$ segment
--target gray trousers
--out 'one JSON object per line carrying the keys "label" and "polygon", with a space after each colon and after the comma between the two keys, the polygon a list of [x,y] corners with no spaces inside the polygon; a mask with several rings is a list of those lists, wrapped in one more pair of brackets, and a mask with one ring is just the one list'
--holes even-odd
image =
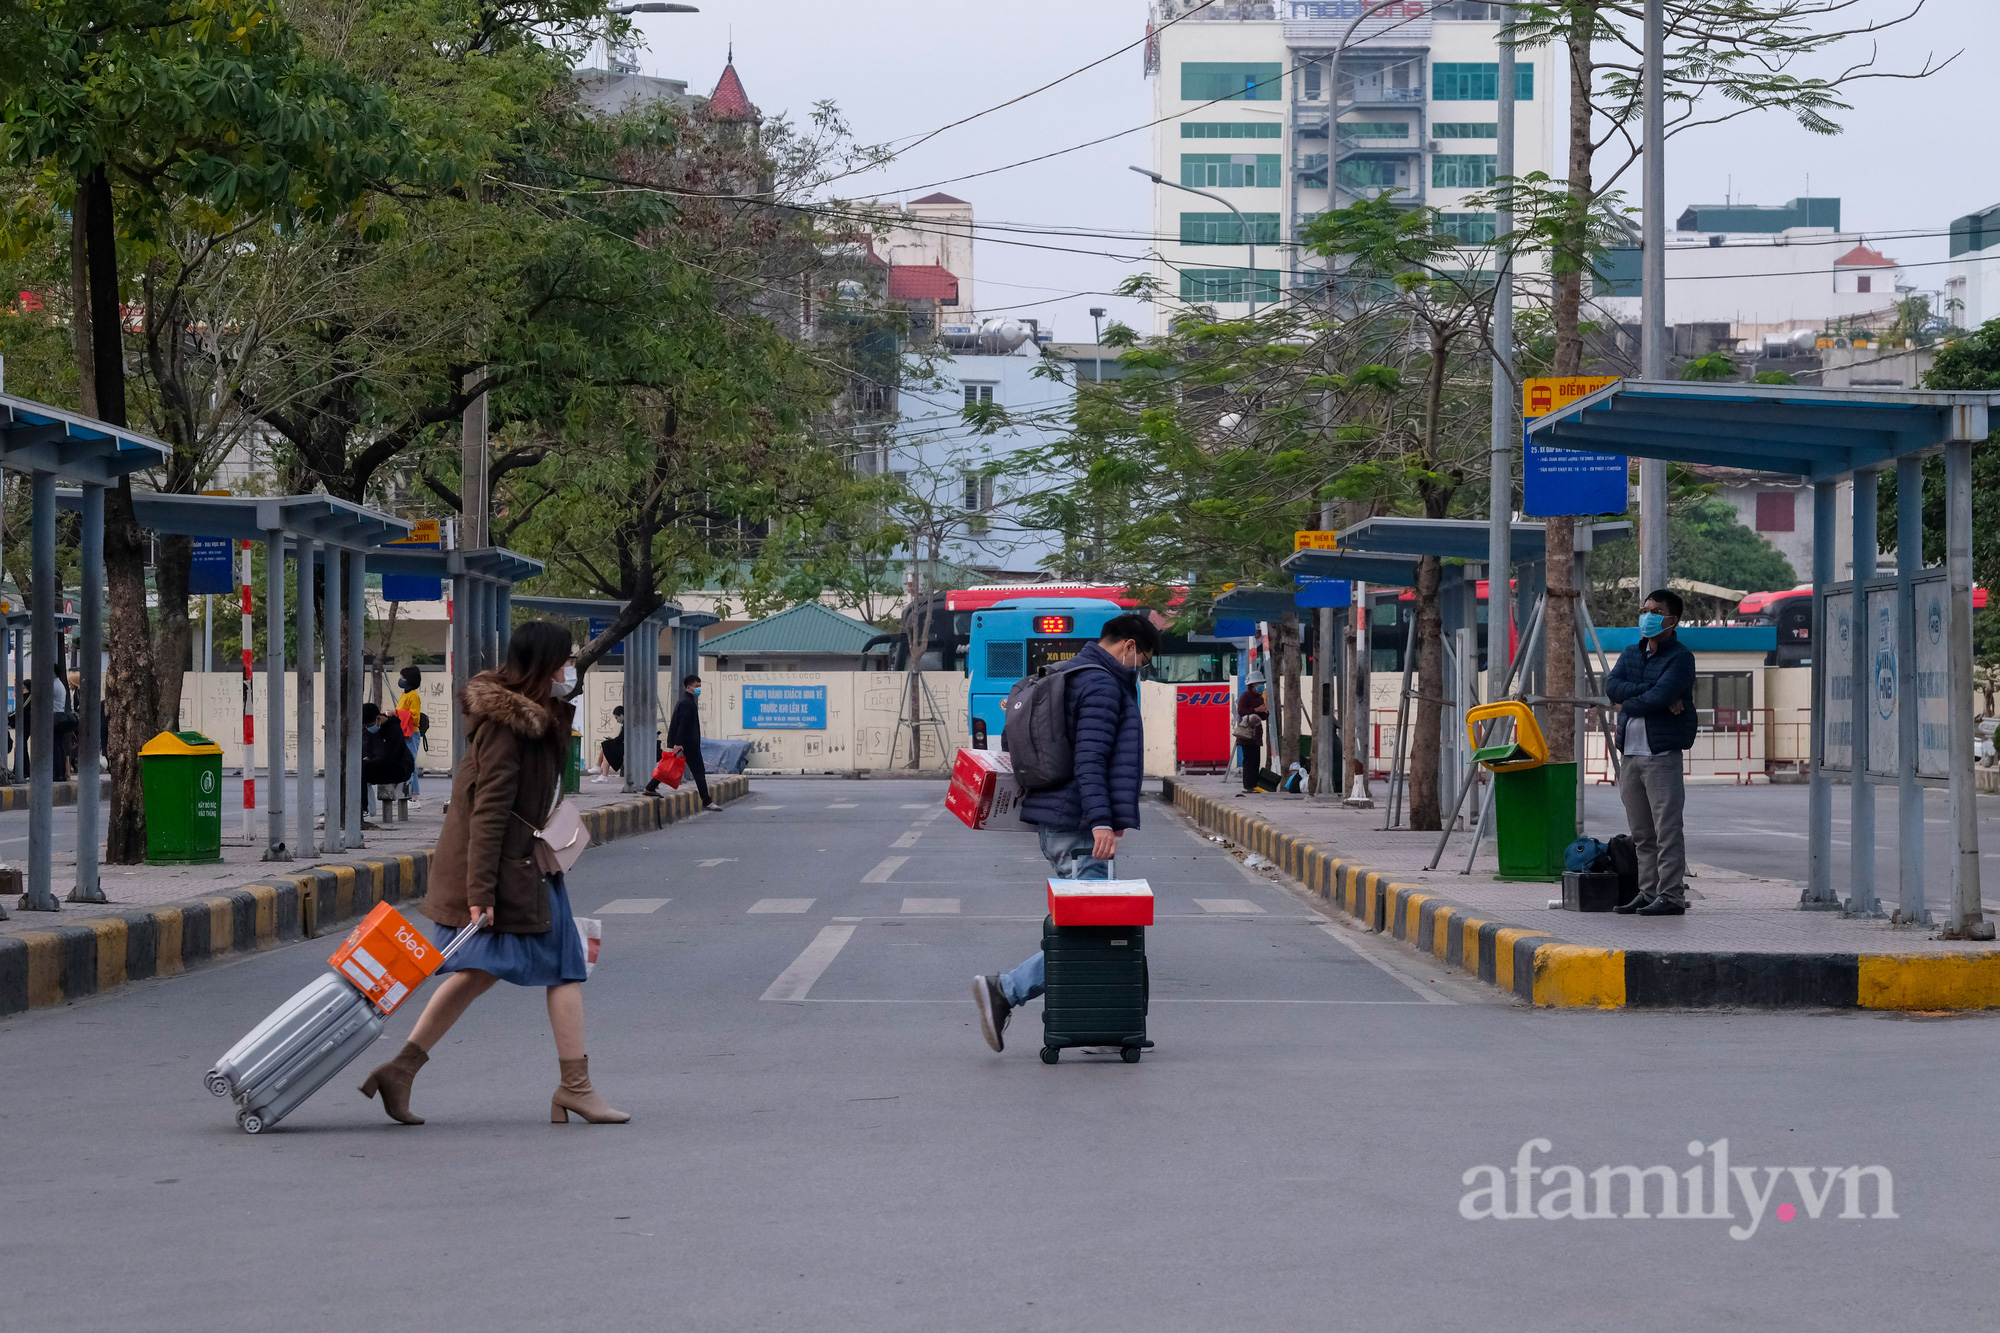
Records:
{"label": "gray trousers", "polygon": [[1686,861],[1683,822],[1685,802],[1681,755],[1678,751],[1647,756],[1623,755],[1619,788],[1638,862],[1638,890],[1641,901],[1663,896],[1672,903],[1685,905]]}

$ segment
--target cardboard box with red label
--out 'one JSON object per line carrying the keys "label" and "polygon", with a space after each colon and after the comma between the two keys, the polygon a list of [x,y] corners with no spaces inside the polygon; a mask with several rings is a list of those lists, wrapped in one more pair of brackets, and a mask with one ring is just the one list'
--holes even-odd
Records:
{"label": "cardboard box with red label", "polygon": [[378,904],[353,930],[328,961],[385,1014],[390,1013],[441,964],[441,951],[411,922],[387,903]]}
{"label": "cardboard box with red label", "polygon": [[1050,879],[1048,883],[1048,911],[1056,926],[1148,926],[1154,923],[1154,899],[1148,880],[1072,880]]}
{"label": "cardboard box with red label", "polygon": [[957,753],[946,801],[946,808],[970,828],[977,830],[1003,830],[1020,831],[1032,827],[1020,821],[1020,807],[1023,794],[1015,778],[1009,758],[1004,752],[961,748]]}

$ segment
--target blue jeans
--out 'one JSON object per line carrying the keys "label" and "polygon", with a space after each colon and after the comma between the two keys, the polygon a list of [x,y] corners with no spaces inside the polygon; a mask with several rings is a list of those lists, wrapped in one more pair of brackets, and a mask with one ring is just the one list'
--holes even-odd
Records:
{"label": "blue jeans", "polygon": [[413,758],[413,768],[408,784],[409,793],[412,797],[419,795],[420,761],[419,751],[422,741],[421,736],[411,736],[406,739]]}
{"label": "blue jeans", "polygon": [[[1082,880],[1107,880],[1111,864],[1092,855],[1095,838],[1093,830],[1058,830],[1045,827],[1039,829],[1040,850],[1054,871],[1054,878]],[[1043,952],[1038,951],[999,979],[1003,994],[1011,1005],[1020,1005],[1043,994],[1045,987],[1045,964]]]}

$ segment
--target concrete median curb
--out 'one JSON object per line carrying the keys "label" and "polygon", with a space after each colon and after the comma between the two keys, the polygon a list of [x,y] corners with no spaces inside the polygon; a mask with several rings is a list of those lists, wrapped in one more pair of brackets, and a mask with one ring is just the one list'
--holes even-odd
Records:
{"label": "concrete median curb", "polygon": [[[27,784],[0,785],[0,812],[29,809],[31,787]],[[74,806],[77,802],[78,784],[72,781],[52,784],[52,807]],[[108,800],[110,791],[108,780],[101,780],[100,789],[104,799]]]}
{"label": "concrete median curb", "polygon": [[[177,974],[224,956],[257,951],[326,934],[384,902],[405,903],[423,897],[434,852],[428,851],[318,867],[184,901],[88,918],[79,924],[0,937],[0,1016],[35,1008],[61,1005],[132,982]],[[583,817],[594,845],[643,834],[701,813],[700,795],[692,790],[654,797],[640,796],[587,810]],[[749,795],[748,779],[734,774],[710,780],[714,799],[725,804]]]}
{"label": "concrete median curb", "polygon": [[1772,1007],[1946,1010],[2000,1007],[2000,950],[1953,953],[1805,953],[1629,951],[1573,944],[1543,931],[1504,922],[1303,839],[1168,778],[1165,796],[1200,827],[1269,859],[1286,874],[1376,932],[1391,936],[1539,1007],[1616,1008]]}

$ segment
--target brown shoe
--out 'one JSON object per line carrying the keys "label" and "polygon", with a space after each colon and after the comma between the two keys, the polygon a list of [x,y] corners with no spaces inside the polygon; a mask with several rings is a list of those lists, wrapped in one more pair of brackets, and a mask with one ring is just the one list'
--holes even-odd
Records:
{"label": "brown shoe", "polygon": [[628,1114],[609,1107],[592,1087],[588,1072],[588,1056],[575,1059],[559,1059],[561,1081],[551,1100],[551,1123],[567,1123],[569,1111],[574,1111],[589,1123],[626,1123],[631,1119]]}
{"label": "brown shoe", "polygon": [[415,1075],[428,1060],[428,1053],[407,1041],[396,1057],[372,1071],[359,1089],[364,1096],[373,1098],[379,1090],[385,1112],[393,1119],[405,1124],[420,1125],[425,1123],[424,1119],[411,1113],[409,1106],[410,1093]]}

